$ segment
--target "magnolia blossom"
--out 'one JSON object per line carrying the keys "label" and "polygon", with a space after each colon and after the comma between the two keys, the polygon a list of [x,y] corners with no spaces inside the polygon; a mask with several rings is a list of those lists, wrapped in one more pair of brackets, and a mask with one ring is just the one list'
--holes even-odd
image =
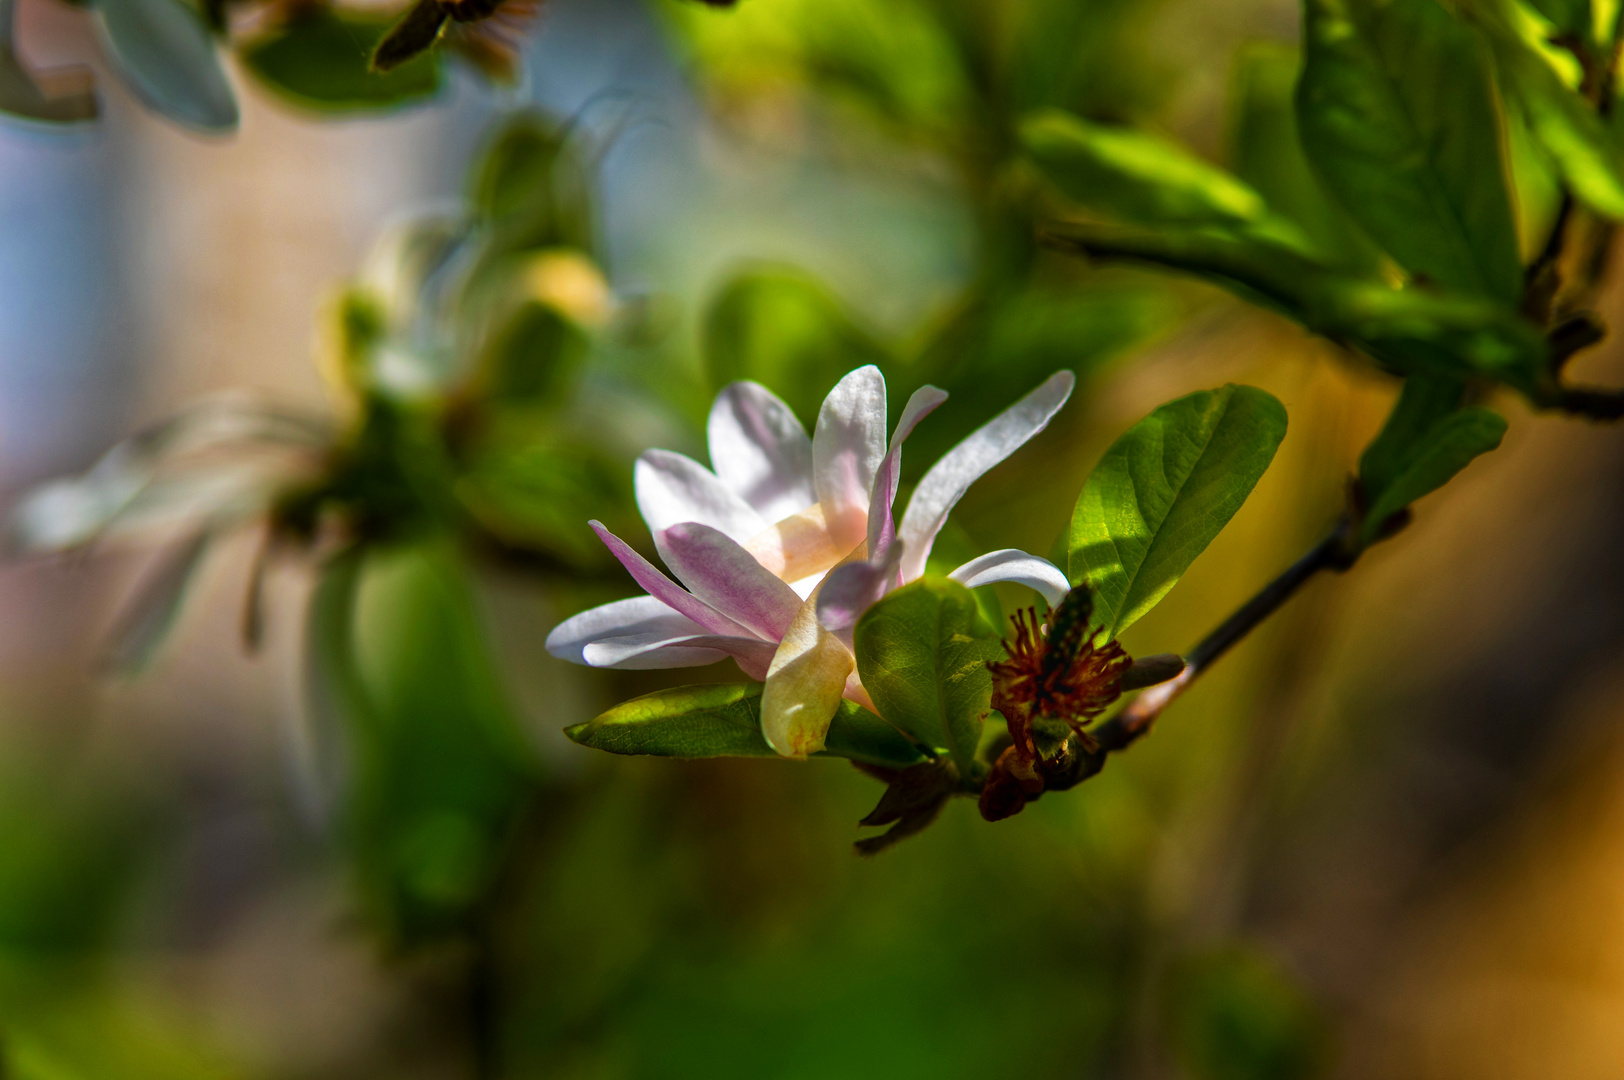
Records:
{"label": "magnolia blossom", "polygon": [[[707,432],[712,469],[673,451],[649,450],[635,464],[636,498],[660,556],[681,586],[594,520],[589,524],[648,594],[591,609],[557,626],[545,644],[554,656],[590,666],[647,669],[706,665],[731,656],[747,676],[765,682],[761,708],[762,733],[778,754],[799,758],[820,750],[842,696],[873,709],[856,671],[851,639],[858,616],[890,590],[919,578],[949,513],[972,483],[1042,430],[1070,396],[1075,379],[1061,371],[952,449],[920,480],[899,526],[893,516],[903,443],[918,422],[946,399],[947,393],[929,385],[912,394],[887,445],[885,383],[878,369],[869,365],[844,376],[824,401],[811,439],[783,401],[758,384],[739,381],[722,390],[710,412]],[[1056,604],[1070,587],[1065,575],[1051,562],[1008,548],[971,560],[948,576],[970,587],[1003,581],[1024,583]]]}

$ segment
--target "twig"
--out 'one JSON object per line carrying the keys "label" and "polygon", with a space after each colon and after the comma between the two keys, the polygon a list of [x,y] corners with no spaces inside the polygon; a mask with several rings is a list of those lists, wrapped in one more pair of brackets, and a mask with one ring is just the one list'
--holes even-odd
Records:
{"label": "twig", "polygon": [[1078,755],[1075,774],[1048,782],[1047,790],[1064,790],[1101,771],[1109,754],[1126,748],[1148,731],[1157,717],[1207,669],[1293,596],[1302,586],[1323,570],[1345,571],[1357,560],[1358,550],[1350,543],[1353,527],[1349,521],[1343,520],[1332,532],[1242,606],[1199,643],[1186,655],[1184,671],[1174,678],[1144,691],[1131,704],[1091,732],[1098,748]]}

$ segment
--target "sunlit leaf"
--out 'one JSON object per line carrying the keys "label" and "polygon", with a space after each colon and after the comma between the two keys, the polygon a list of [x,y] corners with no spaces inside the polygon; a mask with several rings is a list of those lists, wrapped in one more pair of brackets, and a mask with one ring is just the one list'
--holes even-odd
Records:
{"label": "sunlit leaf", "polygon": [[1614,218],[1624,218],[1624,149],[1617,134],[1577,91],[1567,86],[1542,57],[1512,31],[1497,21],[1485,19],[1484,24],[1504,86],[1520,108],[1525,122],[1548,153],[1568,186],[1579,199],[1601,214]]}
{"label": "sunlit leaf", "polygon": [[391,19],[323,6],[296,9],[285,23],[241,46],[238,52],[246,68],[267,86],[294,104],[319,111],[360,112],[389,109],[434,95],[442,84],[439,58],[429,53],[382,73],[369,69],[369,53],[391,24]]}
{"label": "sunlit leaf", "polygon": [[1152,608],[1231,519],[1269,465],[1288,427],[1285,410],[1273,396],[1251,387],[1228,385],[1217,390],[1198,392],[1158,408],[1117,440],[1088,478],[1077,501],[1071,524],[1069,571],[1073,583],[1087,583],[1095,592],[1095,617],[1113,638]]}
{"label": "sunlit leaf", "polygon": [[236,128],[239,112],[216,50],[216,44],[200,14],[178,0],[97,0],[100,22],[115,65],[132,88],[148,105],[179,123],[209,131],[226,131]]}
{"label": "sunlit leaf", "polygon": [[1260,195],[1230,173],[1201,159],[1177,142],[1148,132],[1120,126],[1092,123],[1058,110],[1049,110],[1024,118],[1018,127],[1022,146],[1047,176],[1071,199],[1124,222],[1149,225],[1186,224],[1242,225],[1262,220],[1268,208]]}
{"label": "sunlit leaf", "polygon": [[[760,683],[695,685],[660,691],[627,701],[592,720],[566,729],[567,736],[579,744],[613,753],[694,758],[730,756],[776,757],[760,730]],[[922,754],[889,724],[859,706],[843,700],[830,727],[821,756],[843,757],[872,764],[901,768],[926,760]]]}
{"label": "sunlit leaf", "polygon": [[1584,42],[1594,39],[1594,18],[1591,0],[1527,0],[1528,4],[1547,18],[1558,32],[1576,35]]}
{"label": "sunlit leaf", "polygon": [[1479,35],[1431,0],[1306,0],[1304,19],[1305,62],[1297,95],[1297,115],[1302,144],[1319,178],[1363,228],[1409,271],[1445,287],[1513,304],[1520,293],[1521,270],[1487,50]]}
{"label": "sunlit leaf", "polygon": [[859,675],[882,716],[926,745],[948,749],[962,776],[968,779],[976,767],[975,752],[990,705],[992,686],[985,664],[1004,655],[996,629],[986,623],[970,590],[952,581],[925,578],[890,593],[866,611],[855,627],[854,643]]}

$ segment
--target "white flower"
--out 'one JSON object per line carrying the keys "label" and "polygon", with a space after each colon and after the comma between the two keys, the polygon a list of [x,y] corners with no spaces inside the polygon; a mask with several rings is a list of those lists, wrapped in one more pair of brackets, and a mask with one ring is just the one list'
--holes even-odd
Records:
{"label": "white flower", "polygon": [[[611,603],[574,616],[550,633],[546,649],[556,657],[597,667],[664,668],[705,665],[732,656],[747,676],[765,681],[761,715],[765,739],[781,755],[800,758],[819,750],[842,697],[873,707],[856,674],[851,635],[860,614],[887,592],[922,576],[935,538],[970,485],[1043,429],[1065,403],[1075,383],[1071,372],[1059,372],[946,454],[919,482],[899,527],[892,518],[903,442],[921,419],[946,399],[946,393],[928,385],[911,396],[886,449],[886,386],[878,369],[870,365],[847,374],[824,401],[811,439],[788,407],[764,387],[745,381],[724,388],[710,412],[707,435],[714,472],[678,453],[651,449],[635,465],[636,497],[661,557],[683,585],[672,580],[596,521],[590,525],[649,595]],[[1065,574],[1043,559],[1009,548],[976,558],[948,575],[970,587],[1002,581],[1025,583],[1056,604],[1070,587]]]}

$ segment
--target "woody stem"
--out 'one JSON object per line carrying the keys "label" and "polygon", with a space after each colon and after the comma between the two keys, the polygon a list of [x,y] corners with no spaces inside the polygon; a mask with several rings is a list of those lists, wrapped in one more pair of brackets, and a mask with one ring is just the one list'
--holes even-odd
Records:
{"label": "woody stem", "polygon": [[1185,668],[1177,677],[1144,691],[1131,704],[1092,732],[1099,749],[1088,754],[1075,783],[1102,769],[1107,754],[1124,749],[1145,733],[1165,708],[1218,659],[1279,608],[1321,570],[1346,571],[1358,557],[1350,542],[1351,525],[1345,520],[1290,567],[1262,589],[1196,645],[1185,657]]}

